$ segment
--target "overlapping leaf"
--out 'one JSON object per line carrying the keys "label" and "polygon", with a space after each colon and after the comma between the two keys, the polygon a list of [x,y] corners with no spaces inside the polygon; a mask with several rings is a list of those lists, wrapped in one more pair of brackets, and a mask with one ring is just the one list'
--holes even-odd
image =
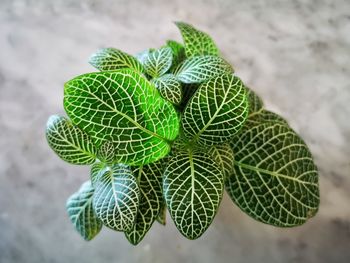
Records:
{"label": "overlapping leaf", "polygon": [[139,183],[140,195],[140,201],[137,214],[135,223],[131,229],[125,232],[125,235],[129,241],[129,242],[136,246],[144,237],[156,219],[160,211],[163,199],[162,194],[162,170],[160,162],[152,164],[143,166],[134,169],[134,174],[137,178]]}
{"label": "overlapping leaf", "polygon": [[109,164],[113,163],[113,162],[115,158],[115,152],[116,150],[113,143],[109,141],[104,141],[97,151],[97,156],[99,160]]}
{"label": "overlapping leaf", "polygon": [[159,223],[165,226],[166,224],[166,214],[167,208],[164,200],[161,205],[161,208],[159,213],[156,219],[158,223]]}
{"label": "overlapping leaf", "polygon": [[170,150],[169,142],[175,139],[178,133],[179,127],[179,121],[176,111],[172,105],[161,97],[152,84],[139,74],[129,69],[125,69],[113,72],[103,72],[91,73],[79,76],[70,81],[65,84],[64,106],[66,111],[73,123],[89,134],[96,144],[99,145],[106,141],[114,142],[115,154],[115,161],[132,165],[139,165],[153,162],[165,156]]}
{"label": "overlapping leaf", "polygon": [[178,80],[182,82],[187,84],[196,83],[201,83],[219,75],[232,73],[233,71],[231,65],[227,63],[224,59],[214,56],[206,55],[204,56],[198,56],[189,58],[184,61],[176,70],[175,75],[177,76]]}
{"label": "overlapping leaf", "polygon": [[99,178],[98,182],[95,183],[95,191],[93,197],[93,207],[98,218],[102,221],[105,226],[118,231],[129,231],[133,226],[135,221],[139,203],[139,188],[135,177],[129,167],[121,164],[118,164],[105,171]]}
{"label": "overlapping leaf", "polygon": [[156,87],[159,91],[162,97],[174,104],[177,105],[181,103],[182,97],[182,89],[181,84],[173,74],[167,74],[152,80],[152,81]]}
{"label": "overlapping leaf", "polygon": [[246,126],[249,127],[263,123],[278,123],[282,125],[288,126],[288,125],[287,121],[277,114],[273,112],[263,109],[259,111],[251,114],[248,118],[246,122]]}
{"label": "overlapping leaf", "polygon": [[198,152],[189,151],[177,153],[170,161],[163,175],[163,189],[167,207],[179,231],[186,237],[190,239],[195,239],[201,236],[211,223],[216,213],[218,207],[222,198],[224,183],[224,175],[212,158],[205,154]]}
{"label": "overlapping leaf", "polygon": [[227,182],[226,188],[233,201],[244,211],[255,219],[265,223],[281,227],[289,227],[303,224],[306,220],[314,215],[317,211],[319,203],[319,195],[317,169],[314,163],[310,152],[306,145],[294,131],[288,127],[284,125],[272,123],[265,123],[253,127],[244,131],[234,138],[232,145],[235,156],[235,171]]}
{"label": "overlapping leaf", "polygon": [[104,163],[102,162],[96,162],[91,166],[90,173],[90,180],[93,187],[95,187],[97,182],[99,181],[100,176],[104,174],[109,167]]}
{"label": "overlapping leaf", "polygon": [[173,54],[172,56],[172,51],[170,47],[163,47],[159,49],[149,53],[148,54],[143,63],[145,70],[151,77],[155,78],[161,76],[167,72],[170,68],[172,64]]}
{"label": "overlapping leaf", "polygon": [[125,68],[129,68],[139,72],[143,72],[143,68],[141,64],[132,56],[124,52],[114,48],[102,48],[92,55],[89,60],[89,63],[96,68],[101,71],[112,71],[121,69]]}
{"label": "overlapping leaf", "polygon": [[220,76],[202,84],[185,108],[182,118],[182,124],[184,133],[187,138],[202,145],[213,145],[227,141],[241,129],[247,117],[248,111],[248,105],[245,88],[239,78],[235,76],[226,74]]}
{"label": "overlapping leaf", "polygon": [[246,88],[247,90],[247,94],[249,105],[249,115],[250,115],[254,113],[258,112],[262,110],[264,105],[262,99],[252,90],[248,88]]}
{"label": "overlapping leaf", "polygon": [[226,178],[233,174],[234,160],[234,154],[232,149],[228,142],[223,144],[217,145],[215,145],[210,147],[208,151],[208,153],[219,166],[223,172]]}
{"label": "overlapping leaf", "polygon": [[173,40],[168,40],[167,43],[167,45],[172,51],[173,60],[172,65],[170,69],[171,73],[186,57],[185,54],[185,50],[183,45]]}
{"label": "overlapping leaf", "polygon": [[63,160],[73,164],[91,164],[95,161],[96,157],[96,149],[92,141],[88,135],[84,132],[78,128],[73,125],[67,118],[57,115],[53,115],[48,119],[46,129],[46,136],[48,143],[55,153]]}
{"label": "overlapping leaf", "polygon": [[183,22],[175,22],[180,31],[182,35],[185,44],[185,48],[186,56],[189,57],[203,55],[211,55],[216,56],[220,53],[218,49],[211,37],[207,34],[195,28],[191,25]]}
{"label": "overlapping leaf", "polygon": [[76,229],[85,240],[90,240],[94,238],[100,231],[102,227],[102,223],[96,216],[93,209],[92,204],[92,199],[94,190],[90,182],[85,182],[81,187],[78,192],[74,193],[67,201],[66,206],[67,211],[70,219]]}

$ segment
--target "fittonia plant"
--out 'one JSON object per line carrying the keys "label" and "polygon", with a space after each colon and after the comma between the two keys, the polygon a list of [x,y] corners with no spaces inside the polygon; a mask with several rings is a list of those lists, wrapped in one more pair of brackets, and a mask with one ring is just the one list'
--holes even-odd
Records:
{"label": "fittonia plant", "polygon": [[91,56],[90,63],[100,72],[86,73],[67,82],[64,88],[64,108],[68,117],[54,115],[48,119],[46,133],[48,143],[60,158],[70,163],[80,165],[91,165],[90,178],[67,201],[67,212],[75,227],[84,239],[91,240],[101,229],[103,225],[117,231],[122,231],[132,244],[138,244],[149,230],[155,220],[165,225],[167,209],[179,231],[188,239],[196,239],[206,231],[214,219],[225,190],[235,204],[243,211],[258,221],[280,227],[291,227],[303,224],[318,211],[319,202],[318,173],[310,152],[305,143],[283,118],[264,108],[262,100],[237,77],[229,63],[223,59],[212,39],[206,34],[183,22],[177,22],[185,44],[170,40],[158,49],[150,49],[135,56],[130,55],[114,48],[101,49]]}

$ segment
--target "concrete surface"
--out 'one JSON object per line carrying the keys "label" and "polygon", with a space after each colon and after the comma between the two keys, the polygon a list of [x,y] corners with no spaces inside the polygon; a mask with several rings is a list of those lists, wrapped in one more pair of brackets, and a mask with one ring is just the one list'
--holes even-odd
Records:
{"label": "concrete surface", "polygon": [[[222,0],[212,1],[182,0],[164,1],[158,0],[128,1],[66,0],[0,0],[0,263],[93,262],[202,262],[282,262],[335,263],[350,262],[350,117],[350,1],[301,0],[295,1],[244,1]],[[96,239],[88,243],[83,241],[73,229],[65,213],[65,200],[87,178],[88,168],[68,165],[56,157],[47,145],[44,136],[45,123],[50,114],[62,113],[63,83],[76,75],[94,70],[86,63],[89,55],[99,47],[114,46],[133,54],[148,47],[158,47],[170,38],[181,40],[172,20],[183,20],[191,23],[211,34],[228,60],[234,64],[238,75],[264,98],[268,107],[284,115],[295,129],[300,132],[312,150],[320,171],[321,205],[318,215],[303,226],[292,229],[279,229],[256,222],[243,213],[226,197],[212,226],[199,240],[189,241],[179,234],[170,219],[166,228],[156,224],[141,244],[135,248],[125,240],[123,234],[104,229]]]}

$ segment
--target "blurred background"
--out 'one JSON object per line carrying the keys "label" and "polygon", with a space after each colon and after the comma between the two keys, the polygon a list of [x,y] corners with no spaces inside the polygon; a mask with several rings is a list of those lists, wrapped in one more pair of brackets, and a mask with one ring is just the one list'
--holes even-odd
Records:
{"label": "blurred background", "polygon": [[[93,262],[141,262],[145,263],[170,262],[268,262],[349,263],[350,253],[350,36],[350,2],[346,0],[298,0],[294,1],[178,0],[106,1],[90,0],[0,0],[0,263]],[[166,228],[156,223],[138,247],[129,244],[122,234],[105,229],[91,242],[84,242],[71,225],[65,210],[66,199],[88,178],[89,168],[65,164],[48,147],[44,134],[46,119],[53,113],[63,114],[63,83],[77,75],[95,70],[87,62],[89,55],[102,47],[115,47],[133,54],[149,47],[159,47],[168,39],[181,40],[180,35],[174,24],[175,20],[182,20],[192,24],[211,35],[228,61],[234,65],[237,75],[263,98],[268,108],[282,114],[303,137],[313,153],[320,172],[321,205],[318,215],[302,226],[290,229],[281,229],[259,223],[244,214],[225,196],[219,211],[211,227],[201,238],[195,241],[186,240],[176,229],[169,216]]]}

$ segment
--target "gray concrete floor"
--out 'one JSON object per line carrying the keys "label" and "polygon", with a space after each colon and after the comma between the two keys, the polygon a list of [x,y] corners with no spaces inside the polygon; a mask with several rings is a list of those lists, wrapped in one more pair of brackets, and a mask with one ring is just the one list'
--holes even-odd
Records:
{"label": "gray concrete floor", "polygon": [[[310,263],[349,262],[350,254],[350,126],[349,122],[350,110],[350,6],[349,1],[300,1],[247,1],[225,0],[212,1],[148,0],[140,1],[54,0],[0,0],[0,263],[77,262],[202,262],[306,262]],[[169,37],[180,41],[180,36],[172,21],[183,20],[191,23],[211,34],[226,57],[235,67],[237,74],[265,100],[268,107],[282,114],[305,139],[314,154],[320,173],[321,205],[318,215],[303,226],[292,229],[280,229],[258,223],[244,214],[225,197],[218,214],[209,230],[198,240],[190,241],[181,236],[170,219],[166,228],[156,224],[141,244],[135,248],[125,240],[123,234],[104,229],[93,242],[84,242],[72,228],[65,211],[65,200],[88,176],[88,168],[68,165],[56,157],[47,145],[44,135],[45,122],[50,114],[62,113],[63,83],[76,75],[94,70],[87,63],[88,56],[100,47],[113,46],[134,54],[148,47],[160,47]]]}

